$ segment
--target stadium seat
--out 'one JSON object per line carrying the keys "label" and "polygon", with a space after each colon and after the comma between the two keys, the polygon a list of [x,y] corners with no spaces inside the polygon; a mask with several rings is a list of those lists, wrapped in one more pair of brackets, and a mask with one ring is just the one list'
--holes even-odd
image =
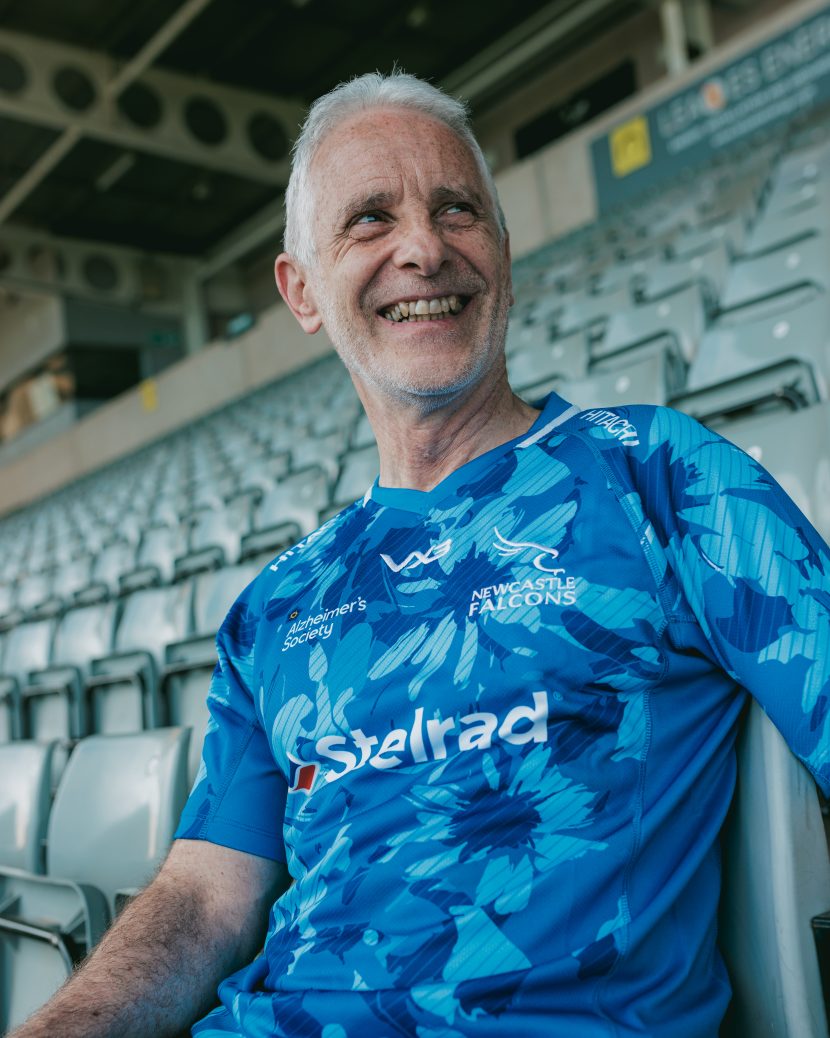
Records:
{"label": "stadium seat", "polygon": [[583,378],[563,381],[557,391],[568,401],[583,410],[594,407],[617,407],[640,403],[665,404],[667,399],[667,370],[670,362],[665,350],[658,349],[615,368],[593,370]]}
{"label": "stadium seat", "polygon": [[[725,312],[705,334],[698,355],[689,372],[687,391],[697,391],[728,382],[728,396],[734,406],[774,395],[779,387],[795,382],[802,399],[793,401],[797,406],[807,406],[819,399],[827,399],[830,374],[829,297],[807,289],[783,294],[753,305]],[[770,386],[766,384],[765,371],[773,375]],[[700,416],[699,395],[697,409],[690,412]],[[675,406],[688,410],[684,401]]]}
{"label": "stadium seat", "polygon": [[51,618],[21,624],[7,633],[3,658],[3,673],[0,677],[0,697],[5,703],[11,719],[11,727],[17,738],[27,737],[24,721],[25,712],[22,707],[22,694],[29,681],[31,673],[45,668],[50,660],[55,623]]}
{"label": "stadium seat", "polygon": [[732,981],[733,999],[720,1038],[826,1038],[827,1023],[816,948],[811,928],[812,918],[830,909],[830,860],[821,811],[813,779],[791,752],[760,706],[752,702],[738,741],[738,787],[723,838],[723,889],[721,901],[720,943]]}
{"label": "stadium seat", "polygon": [[517,392],[522,392],[552,379],[581,378],[587,374],[589,354],[587,337],[585,332],[576,332],[553,342],[548,342],[539,347],[518,351],[507,358],[508,376],[511,384]]}
{"label": "stadium seat", "polygon": [[199,574],[193,581],[193,628],[187,637],[166,646],[162,688],[166,717],[169,723],[192,728],[188,761],[189,782],[194,781],[199,766],[204,731],[208,717],[206,699],[211,673],[217,661],[215,636],[234,600],[260,570],[254,564],[242,564]]}
{"label": "stadium seat", "polygon": [[121,575],[128,572],[134,567],[136,550],[134,544],[122,539],[114,539],[101,548],[94,561],[89,584],[75,593],[75,601],[82,604],[101,600],[119,593],[119,582]]}
{"label": "stadium seat", "polygon": [[88,713],[87,730],[98,733],[121,733],[156,727],[163,722],[159,685],[165,646],[171,642],[180,641],[188,631],[191,589],[188,583],[147,589],[135,592],[126,599],[121,617],[118,623],[112,653],[92,661],[85,691],[85,702]]}
{"label": "stadium seat", "polygon": [[830,208],[822,204],[820,196],[812,197],[796,207],[761,216],[748,236],[745,245],[745,253],[750,256],[759,254],[818,232],[825,234],[830,232]]}
{"label": "stadium seat", "polygon": [[706,308],[700,284],[692,284],[665,297],[614,311],[609,318],[604,336],[591,344],[591,361],[628,351],[645,344],[663,341],[667,348],[688,365],[694,360],[706,325]]}
{"label": "stadium seat", "polygon": [[643,283],[643,296],[648,300],[653,300],[677,291],[696,282],[702,286],[707,309],[712,310],[718,304],[730,267],[730,260],[728,250],[723,240],[714,240],[707,243],[705,248],[696,254],[668,259],[650,270]]}
{"label": "stadium seat", "polygon": [[796,411],[779,411],[728,422],[718,427],[718,432],[739,446],[767,468],[826,541],[830,544],[830,403],[821,403]]}
{"label": "stadium seat", "polygon": [[189,730],[171,727],[127,736],[93,736],[81,741],[67,764],[48,823],[46,876],[11,868],[0,869],[0,1032],[15,1026],[43,1003],[70,974],[74,964],[97,942],[121,900],[146,883],[166,853],[187,793],[186,764]]}
{"label": "stadium seat", "polygon": [[112,649],[116,617],[117,602],[108,601],[69,609],[57,623],[49,666],[31,672],[23,693],[22,701],[24,730],[29,738],[67,740],[79,738],[87,734],[88,719],[83,696],[92,660],[106,655]]}
{"label": "stadium seat", "polygon": [[826,291],[830,286],[830,232],[822,235],[814,234],[761,254],[737,260],[730,270],[720,304],[722,309],[741,306],[767,296],[777,294],[805,283],[816,285]]}
{"label": "stadium seat", "polygon": [[243,557],[251,557],[254,553],[263,551],[273,543],[276,548],[294,542],[289,540],[288,523],[298,533],[294,540],[313,531],[318,526],[320,513],[329,503],[329,479],[326,471],[318,466],[313,467],[293,474],[274,486],[256,506],[251,533],[243,538]]}
{"label": "stadium seat", "polygon": [[173,580],[176,559],[187,552],[187,530],[177,522],[175,526],[161,525],[148,527],[144,532],[136,557],[135,568],[119,576],[119,589],[123,592],[129,592],[156,585],[169,583]]}
{"label": "stadium seat", "polygon": [[188,521],[190,529],[187,553],[175,560],[174,571],[176,579],[203,569],[234,564],[240,559],[242,538],[249,532],[251,523],[251,498],[247,495],[240,495],[210,509],[202,509],[191,516]]}
{"label": "stadium seat", "polygon": [[51,801],[51,784],[53,743],[22,740],[0,746],[0,868],[13,868],[41,874],[45,867],[45,839]]}
{"label": "stadium seat", "polygon": [[378,476],[379,468],[379,455],[377,446],[373,444],[356,451],[344,455],[342,469],[332,496],[332,508],[343,507],[363,496]]}
{"label": "stadium seat", "polygon": [[585,291],[572,293],[564,299],[564,305],[555,323],[556,337],[562,337],[571,333],[584,330],[591,334],[598,333],[614,313],[631,306],[631,294],[627,287],[622,286],[605,294],[595,294]]}
{"label": "stadium seat", "polygon": [[723,242],[731,255],[741,254],[746,240],[746,224],[743,216],[737,214],[730,217],[723,217],[703,222],[678,234],[673,243],[672,253],[675,258],[693,257],[714,244]]}

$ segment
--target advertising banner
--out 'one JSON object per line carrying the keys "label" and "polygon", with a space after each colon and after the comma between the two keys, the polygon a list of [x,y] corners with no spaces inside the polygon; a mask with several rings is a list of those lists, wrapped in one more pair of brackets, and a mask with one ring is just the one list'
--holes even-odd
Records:
{"label": "advertising banner", "polygon": [[763,129],[770,128],[830,100],[830,7],[684,88],[675,95],[625,120],[590,144],[600,212],[605,212],[638,196],[651,187],[665,183],[682,170],[699,166],[714,154]]}

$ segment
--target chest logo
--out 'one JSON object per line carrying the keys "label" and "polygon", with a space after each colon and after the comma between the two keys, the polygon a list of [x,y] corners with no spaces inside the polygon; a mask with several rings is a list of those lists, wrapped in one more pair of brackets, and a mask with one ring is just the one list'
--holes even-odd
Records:
{"label": "chest logo", "polygon": [[537,553],[533,560],[533,565],[537,570],[549,573],[562,572],[561,568],[550,564],[559,557],[558,549],[533,542],[513,542],[502,536],[498,529],[494,527],[496,538],[493,545],[497,552],[504,557],[513,557],[528,549],[534,549]]}
{"label": "chest logo", "polygon": [[391,556],[381,553],[381,557],[387,566],[396,573],[419,566],[430,564],[445,556],[450,552],[453,539],[449,538],[444,541],[429,547],[426,553],[419,551],[411,551],[402,562],[398,563],[393,560]]}

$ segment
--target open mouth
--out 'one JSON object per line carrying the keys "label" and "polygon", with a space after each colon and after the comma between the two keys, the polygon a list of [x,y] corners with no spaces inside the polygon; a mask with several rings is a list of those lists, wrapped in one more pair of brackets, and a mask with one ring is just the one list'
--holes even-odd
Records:
{"label": "open mouth", "polygon": [[452,315],[456,315],[462,311],[469,301],[470,296],[451,295],[430,300],[422,299],[400,301],[384,308],[379,311],[380,316],[394,323],[407,322],[440,320]]}

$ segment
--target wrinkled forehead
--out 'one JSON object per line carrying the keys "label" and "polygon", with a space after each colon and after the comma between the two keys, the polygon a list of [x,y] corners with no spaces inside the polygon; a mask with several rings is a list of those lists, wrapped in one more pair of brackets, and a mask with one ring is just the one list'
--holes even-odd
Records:
{"label": "wrinkled forehead", "polygon": [[358,113],[344,120],[331,130],[321,142],[310,164],[309,177],[314,209],[319,216],[331,217],[363,194],[368,198],[389,194],[405,185],[427,194],[439,185],[463,189],[481,196],[485,203],[490,200],[490,192],[485,184],[475,156],[467,144],[445,123],[424,113],[396,108],[387,108]]}

